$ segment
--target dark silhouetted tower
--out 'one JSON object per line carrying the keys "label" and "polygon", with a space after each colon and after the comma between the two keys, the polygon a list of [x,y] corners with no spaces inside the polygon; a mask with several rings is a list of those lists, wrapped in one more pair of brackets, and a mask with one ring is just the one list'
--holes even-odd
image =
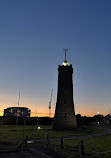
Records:
{"label": "dark silhouetted tower", "polygon": [[66,60],[66,51],[68,51],[68,49],[65,49],[65,60],[62,65],[61,67],[59,64],[58,69],[58,87],[57,100],[56,104],[55,115],[53,125],[53,129],[60,130],[71,130],[75,129],[77,125],[76,122],[74,106],[73,97],[73,70],[72,65],[69,64]]}

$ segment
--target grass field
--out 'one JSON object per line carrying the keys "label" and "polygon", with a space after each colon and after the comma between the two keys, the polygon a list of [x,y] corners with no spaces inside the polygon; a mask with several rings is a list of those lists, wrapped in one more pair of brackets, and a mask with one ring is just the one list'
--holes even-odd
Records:
{"label": "grass field", "polygon": [[[55,138],[63,136],[64,137],[73,136],[71,135],[77,136],[86,135],[88,134],[88,130],[91,130],[93,134],[96,133],[100,133],[104,131],[105,130],[94,127],[83,127],[79,129],[78,129],[75,131],[53,131],[51,126],[40,126],[40,128],[42,129],[38,130],[38,126],[25,126],[24,132],[25,130],[25,135],[28,135],[29,139],[32,139],[45,138],[47,134],[49,134],[51,138]],[[14,126],[8,125],[3,125],[5,126],[0,126],[0,140],[3,139],[7,140],[9,139],[13,140],[11,139],[22,139],[23,137],[23,126],[18,126],[12,125]]]}
{"label": "grass field", "polygon": [[[84,138],[82,139],[84,143],[85,152],[85,156],[83,157],[88,158],[111,158],[111,140],[111,136],[99,136],[101,137],[88,138]],[[60,142],[55,141],[54,143],[53,141],[51,145],[54,147],[52,148],[56,147],[55,150],[56,150],[64,155],[69,158],[75,158],[73,157],[79,158],[79,147],[78,149],[79,143],[81,139],[72,139],[70,140],[64,140],[64,149],[60,149]],[[110,152],[107,153],[107,151],[110,151]],[[106,153],[103,153],[104,152]]]}
{"label": "grass field", "polygon": [[[25,126],[25,135],[28,135],[29,139],[43,139],[45,140],[47,134],[49,134],[50,138],[60,138],[61,136],[65,138],[65,137],[72,136],[81,136],[89,134],[88,131],[88,130],[92,131],[92,134],[96,133],[100,133],[104,132],[104,129],[102,129],[94,127],[83,127],[75,131],[52,131],[51,126],[40,126],[41,128],[39,131],[37,126]],[[82,140],[84,141],[85,149],[85,158],[99,158],[97,157],[110,158],[111,156],[111,152],[105,153],[97,153],[100,152],[105,152],[111,150],[111,136],[109,135],[107,136],[102,136],[91,138],[83,138]],[[16,146],[23,138],[23,126],[9,126],[4,125],[6,126],[0,126],[0,150],[12,148]],[[79,156],[79,152],[78,146],[81,139],[79,138],[75,138],[77,139],[65,140],[64,141],[64,149],[60,149],[60,141],[51,141],[51,149],[55,150],[55,151],[59,152],[69,158],[73,158],[74,157],[78,158]],[[37,144],[43,146],[47,145],[46,144],[45,141],[41,142],[38,141],[38,144],[37,142],[31,145],[37,146],[35,145]]]}

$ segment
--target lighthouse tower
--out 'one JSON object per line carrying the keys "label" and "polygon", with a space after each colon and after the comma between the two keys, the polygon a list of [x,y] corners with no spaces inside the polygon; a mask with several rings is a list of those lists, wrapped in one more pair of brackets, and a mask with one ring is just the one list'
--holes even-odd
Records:
{"label": "lighthouse tower", "polygon": [[55,115],[53,125],[53,129],[58,130],[71,130],[75,129],[77,125],[76,122],[74,106],[73,97],[73,68],[66,59],[66,53],[68,50],[69,49],[65,49],[65,60],[61,66],[59,64],[58,69],[58,85],[57,100],[56,104]]}

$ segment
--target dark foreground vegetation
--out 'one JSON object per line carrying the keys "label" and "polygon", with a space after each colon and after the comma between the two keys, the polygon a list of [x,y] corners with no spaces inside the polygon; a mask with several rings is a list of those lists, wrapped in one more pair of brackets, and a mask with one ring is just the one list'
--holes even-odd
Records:
{"label": "dark foreground vegetation", "polygon": [[[106,131],[108,130],[107,127],[110,129],[110,116],[105,117],[101,115],[96,115],[93,117],[83,117],[79,114],[77,115],[76,116],[78,128],[74,131],[53,131],[52,128],[53,118],[43,117],[33,117],[29,118],[29,117],[25,118],[19,117],[18,119],[18,123],[16,126],[16,117],[1,117],[0,120],[0,152],[2,151],[15,149],[24,139],[27,135],[28,137],[28,141],[32,141],[32,143],[27,145],[31,148],[35,148],[50,155],[55,158],[57,157],[74,158],[74,157],[79,158],[80,156],[80,143],[82,140],[84,148],[84,153],[83,157],[86,158],[96,158],[100,157],[105,158],[110,158],[111,156],[111,130],[108,134]],[[47,143],[47,135],[49,139],[49,143]],[[61,138],[63,143],[61,147],[61,145]],[[107,124],[104,124],[106,120]]]}
{"label": "dark foreground vegetation", "polygon": [[[80,156],[80,150],[79,148],[81,139],[84,143],[84,153],[85,153],[84,157],[92,158],[93,157],[95,158],[100,157],[107,158],[111,157],[111,148],[110,144],[111,140],[111,135],[107,135],[94,137],[87,137],[87,135],[93,136],[95,134],[101,134],[103,133],[107,130],[103,128],[98,126],[99,127],[91,126],[84,126],[80,127],[75,131],[54,131],[52,130],[52,126],[46,126],[42,125],[38,126],[34,125],[33,126],[29,125],[23,126],[17,125],[1,125],[0,128],[0,151],[10,149],[10,150],[18,146],[23,139],[23,137],[28,136],[28,141],[32,140],[34,142],[30,144],[27,146],[32,147],[47,153],[48,154],[53,156],[58,155],[58,154],[68,158],[72,158],[74,157],[79,158]],[[63,148],[61,148],[61,136],[63,139]],[[48,146],[47,141],[47,136],[48,134],[50,143]]]}

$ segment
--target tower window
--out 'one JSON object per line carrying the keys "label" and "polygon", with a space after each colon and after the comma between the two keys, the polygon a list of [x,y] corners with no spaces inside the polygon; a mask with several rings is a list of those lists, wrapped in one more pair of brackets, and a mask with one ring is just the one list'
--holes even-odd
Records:
{"label": "tower window", "polygon": [[67,116],[66,112],[64,118],[66,118],[66,114]]}

